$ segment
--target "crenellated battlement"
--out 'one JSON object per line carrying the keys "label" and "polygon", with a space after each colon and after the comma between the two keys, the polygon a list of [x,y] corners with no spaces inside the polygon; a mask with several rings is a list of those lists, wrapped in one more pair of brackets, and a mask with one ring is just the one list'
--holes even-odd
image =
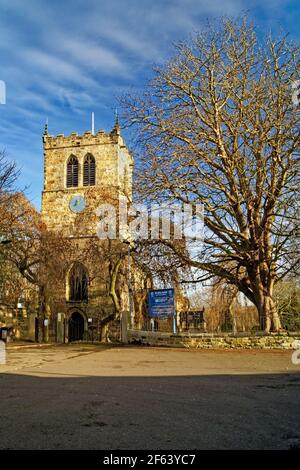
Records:
{"label": "crenellated battlement", "polygon": [[[44,152],[44,188],[42,206],[43,217],[47,226],[71,227],[74,216],[69,207],[70,198],[78,194],[88,194],[92,188],[95,200],[89,204],[96,204],[96,200],[101,199],[104,189],[118,193],[122,191],[130,196],[132,192],[133,157],[120,134],[120,127],[117,117],[115,124],[110,133],[99,129],[94,135],[90,130],[80,134],[72,132],[68,135],[61,134],[55,135],[49,135],[47,123],[43,134]],[[88,183],[90,174],[94,174],[92,183]],[[92,157],[93,164],[85,164]],[[73,158],[74,162],[70,166],[69,163]],[[73,182],[73,172],[76,176]],[[91,170],[88,165],[93,166]]]}
{"label": "crenellated battlement", "polygon": [[91,131],[87,131],[80,135],[76,132],[71,132],[71,134],[67,136],[63,134],[59,134],[55,136],[48,134],[48,130],[46,127],[43,135],[44,149],[57,148],[78,147],[85,146],[97,145],[106,144],[119,144],[120,146],[124,145],[124,141],[120,134],[120,129],[115,126],[111,132],[107,133],[103,130],[99,130],[98,132],[93,135]]}

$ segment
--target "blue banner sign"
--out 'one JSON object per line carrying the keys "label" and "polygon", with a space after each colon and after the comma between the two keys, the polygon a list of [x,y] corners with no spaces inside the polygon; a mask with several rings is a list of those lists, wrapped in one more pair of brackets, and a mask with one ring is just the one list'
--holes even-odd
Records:
{"label": "blue banner sign", "polygon": [[148,294],[148,298],[149,316],[154,317],[175,316],[175,300],[174,289],[159,289],[157,290],[149,290]]}

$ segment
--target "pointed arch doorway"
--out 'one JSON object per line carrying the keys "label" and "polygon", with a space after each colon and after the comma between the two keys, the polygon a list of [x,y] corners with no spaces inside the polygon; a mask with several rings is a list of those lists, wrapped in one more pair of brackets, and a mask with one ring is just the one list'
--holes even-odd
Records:
{"label": "pointed arch doorway", "polygon": [[69,342],[78,341],[79,341],[83,340],[84,332],[84,328],[85,324],[83,316],[80,312],[76,311],[74,312],[73,312],[69,319],[68,325],[68,329],[69,333],[68,336]]}

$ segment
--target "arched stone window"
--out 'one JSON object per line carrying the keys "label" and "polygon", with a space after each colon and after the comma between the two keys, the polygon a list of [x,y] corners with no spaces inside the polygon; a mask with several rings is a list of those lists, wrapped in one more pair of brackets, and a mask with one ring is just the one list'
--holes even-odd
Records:
{"label": "arched stone window", "polygon": [[83,186],[93,186],[95,185],[96,171],[96,166],[95,159],[92,154],[87,154],[84,160]]}
{"label": "arched stone window", "polygon": [[69,296],[69,301],[88,301],[88,273],[86,268],[80,262],[75,262],[72,267],[69,273],[69,290],[68,288]]}
{"label": "arched stone window", "polygon": [[79,166],[78,159],[73,155],[71,155],[68,161],[67,166],[67,182],[66,180],[67,187],[77,187],[78,185],[78,180]]}

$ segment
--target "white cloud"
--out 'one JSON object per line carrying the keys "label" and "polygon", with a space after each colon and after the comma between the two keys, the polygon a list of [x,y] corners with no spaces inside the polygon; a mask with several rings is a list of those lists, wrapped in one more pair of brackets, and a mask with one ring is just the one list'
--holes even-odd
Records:
{"label": "white cloud", "polygon": [[127,76],[128,70],[126,63],[121,60],[116,53],[108,48],[98,44],[94,41],[90,41],[82,38],[78,39],[71,38],[70,36],[65,37],[62,35],[58,37],[60,46],[60,52],[71,57],[74,62],[78,65],[101,71],[105,75],[109,75],[117,73],[120,73]]}
{"label": "white cloud", "polygon": [[30,67],[33,72],[40,72],[42,76],[45,72],[48,77],[50,76],[57,81],[67,81],[74,83],[90,86],[95,83],[93,79],[89,77],[77,66],[72,64],[66,59],[62,59],[54,55],[33,48],[31,49],[26,49],[22,51],[22,58]]}

